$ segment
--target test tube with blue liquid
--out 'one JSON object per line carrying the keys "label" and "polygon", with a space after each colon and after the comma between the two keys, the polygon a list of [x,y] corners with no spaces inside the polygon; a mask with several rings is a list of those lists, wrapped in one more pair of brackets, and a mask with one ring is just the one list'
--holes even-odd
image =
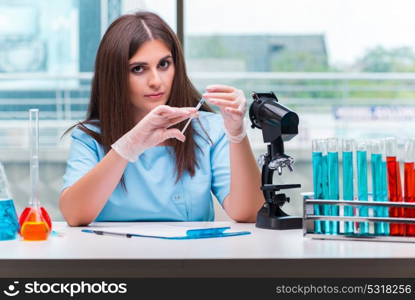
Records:
{"label": "test tube with blue liquid", "polygon": [[[386,183],[386,162],[383,161],[382,156],[382,149],[380,141],[375,140],[370,142],[371,158],[372,189],[373,201],[384,201],[388,200],[384,196],[386,192],[387,196]],[[387,222],[376,222],[374,230],[375,235],[387,235],[388,231],[386,227]],[[385,207],[374,207],[374,217],[385,217]]]}
{"label": "test tube with blue liquid", "polygon": [[19,225],[17,216],[13,200],[11,194],[9,190],[8,182],[4,168],[0,162],[0,240],[11,240],[15,239],[18,235],[19,229]]}
{"label": "test tube with blue liquid", "polygon": [[[389,201],[388,198],[388,177],[387,173],[386,144],[386,140],[382,139],[380,143],[381,149],[382,158],[381,179],[381,184],[380,182],[382,192],[381,195],[381,201]],[[389,235],[390,233],[390,226],[388,222],[380,222],[383,223],[383,227],[384,235]],[[388,207],[381,207],[380,211],[382,212],[382,217],[389,217],[389,211]]]}
{"label": "test tube with blue liquid", "polygon": [[[353,179],[354,177],[353,162],[354,140],[350,139],[343,139],[342,142],[342,157],[343,191],[343,199],[350,201],[354,200],[354,183]],[[354,233],[354,222],[346,221],[344,224],[344,234],[349,235]],[[344,206],[344,216],[354,216],[354,208],[351,206]]]}
{"label": "test tube with blue liquid", "polygon": [[[328,138],[328,152],[327,156],[328,164],[328,182],[329,180],[328,189],[328,196],[329,200],[339,200],[339,159],[338,155],[339,147],[339,143],[337,138]],[[331,227],[330,233],[336,236],[339,232],[339,221],[330,221]],[[330,216],[339,216],[339,205],[330,205]]]}
{"label": "test tube with blue liquid", "polygon": [[[359,141],[357,144],[357,171],[358,201],[368,201],[368,193],[367,160],[367,154],[368,146],[367,142],[363,141]],[[369,235],[369,222],[359,222],[359,235]],[[368,206],[362,206],[358,208],[359,216],[364,217],[368,217],[369,210]]]}
{"label": "test tube with blue liquid", "polygon": [[[314,199],[324,199],[323,186],[323,154],[325,151],[324,145],[325,141],[321,139],[313,139],[312,142],[312,161],[313,181],[314,195]],[[320,234],[323,233],[322,224],[324,221],[315,220],[314,223],[314,233]],[[322,215],[323,206],[316,204],[313,206],[314,210],[314,215]]]}
{"label": "test tube with blue liquid", "polygon": [[[317,190],[318,197],[315,194],[315,199],[321,198],[325,200],[329,199],[329,185],[328,166],[327,139],[320,139],[315,142],[319,145],[316,145],[316,153],[315,157],[318,157],[320,155],[317,153],[321,153],[321,161],[314,160],[315,163],[319,162],[320,172],[316,171],[316,176],[320,176],[316,180],[316,185],[322,188]],[[331,224],[329,220],[320,221],[320,228],[322,233],[327,234],[331,234]],[[322,215],[327,216],[331,215],[330,209],[330,205],[323,204],[325,205],[319,205],[319,210],[318,212]]]}

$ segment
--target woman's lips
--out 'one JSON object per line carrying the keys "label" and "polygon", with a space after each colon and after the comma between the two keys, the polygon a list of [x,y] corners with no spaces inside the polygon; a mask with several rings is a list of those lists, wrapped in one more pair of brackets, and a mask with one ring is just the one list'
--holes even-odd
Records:
{"label": "woman's lips", "polygon": [[156,93],[152,94],[148,94],[144,96],[147,97],[151,99],[157,99],[161,98],[164,94],[165,93]]}

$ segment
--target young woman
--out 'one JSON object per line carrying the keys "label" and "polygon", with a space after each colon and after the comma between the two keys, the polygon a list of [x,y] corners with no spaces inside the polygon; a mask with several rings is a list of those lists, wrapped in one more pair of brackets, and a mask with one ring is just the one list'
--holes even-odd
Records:
{"label": "young woman", "polygon": [[[78,124],[71,134],[72,140],[60,201],[60,210],[70,226],[86,225],[94,221],[209,221],[215,219],[211,191],[232,219],[241,222],[254,222],[257,213],[264,201],[260,186],[260,174],[247,137],[243,120],[247,104],[243,92],[233,87],[221,85],[208,86],[203,96],[208,102],[219,107],[221,114],[215,114],[207,103],[203,104],[198,113],[195,108],[201,97],[187,76],[182,49],[176,35],[166,23],[155,14],[146,11],[133,14],[121,16],[110,25],[101,42],[97,53],[90,102],[86,120]],[[193,119],[183,135],[181,131],[189,118]]]}

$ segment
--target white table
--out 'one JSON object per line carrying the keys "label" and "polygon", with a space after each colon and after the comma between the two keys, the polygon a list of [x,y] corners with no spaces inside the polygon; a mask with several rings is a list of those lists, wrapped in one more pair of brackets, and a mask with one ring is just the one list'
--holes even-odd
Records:
{"label": "white table", "polygon": [[275,231],[256,228],[254,224],[232,224],[232,229],[251,231],[252,235],[194,240],[167,240],[147,238],[130,238],[107,236],[101,236],[81,232],[81,227],[68,227],[64,222],[56,222],[53,228],[64,236],[54,236],[44,242],[0,241],[0,277],[7,277],[225,277],[415,277],[415,244],[408,243],[314,240],[303,237],[302,230]]}

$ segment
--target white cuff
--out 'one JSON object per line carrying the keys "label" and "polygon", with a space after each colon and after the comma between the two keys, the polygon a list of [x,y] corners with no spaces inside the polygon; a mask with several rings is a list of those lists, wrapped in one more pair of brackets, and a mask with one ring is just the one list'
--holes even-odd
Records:
{"label": "white cuff", "polygon": [[138,158],[139,155],[144,152],[145,149],[142,149],[133,143],[131,140],[130,132],[127,132],[127,133],[110,146],[115,151],[122,157],[130,162],[134,163]]}
{"label": "white cuff", "polygon": [[234,136],[230,134],[227,130],[225,126],[224,125],[224,130],[227,136],[229,141],[232,143],[241,143],[242,141],[245,137],[247,135],[245,122],[243,119],[242,126],[242,132],[238,135]]}

